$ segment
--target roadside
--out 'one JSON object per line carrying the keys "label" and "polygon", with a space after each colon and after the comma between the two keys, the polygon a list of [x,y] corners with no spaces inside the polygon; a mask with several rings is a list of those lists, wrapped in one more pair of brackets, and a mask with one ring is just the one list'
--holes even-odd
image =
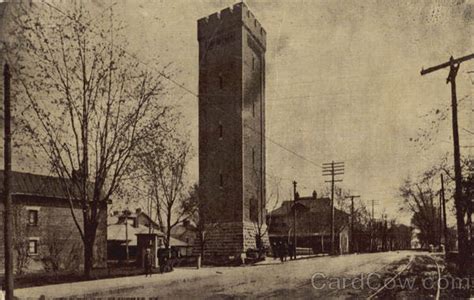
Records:
{"label": "roadside", "polygon": [[[202,267],[200,270],[193,267],[177,267],[173,272],[161,274],[155,268],[153,277],[144,277],[143,270],[135,268],[125,268],[108,270],[96,270],[94,279],[90,280],[86,280],[82,274],[51,274],[48,276],[42,276],[42,283],[34,280],[38,280],[33,276],[23,278],[21,288],[15,290],[15,296],[22,298],[30,297],[39,298],[44,295],[48,298],[65,297],[92,297],[104,294],[110,291],[115,292],[132,292],[136,289],[143,289],[158,282],[165,286],[172,283],[193,281],[201,278],[205,278],[221,274],[220,270],[237,269],[241,267]],[[252,265],[243,265],[242,267],[246,267],[275,264],[281,264],[280,260],[276,260],[268,256],[265,260]],[[303,255],[297,256],[297,260],[315,258],[323,255]],[[56,282],[62,280],[62,284]]]}
{"label": "roadside", "polygon": [[45,297],[48,298],[69,298],[73,297],[82,298],[86,298],[95,297],[110,292],[131,292],[136,289],[142,289],[158,283],[165,285],[182,282],[191,282],[203,278],[211,277],[218,274],[220,267],[214,267],[212,268],[203,268],[199,269],[193,268],[177,268],[172,272],[161,274],[154,274],[150,277],[145,277],[144,275],[113,278],[67,283],[16,289],[14,295],[20,299]]}
{"label": "roadside", "polygon": [[315,288],[312,284],[315,274],[325,275],[327,279],[334,278],[354,277],[358,274],[374,272],[390,264],[401,260],[414,253],[408,252],[391,252],[319,257],[289,261],[284,263],[278,262],[263,265],[237,268],[222,268],[213,276],[208,278],[204,277],[197,281],[189,281],[178,284],[167,285],[160,283],[132,292],[119,292],[106,295],[110,297],[150,297],[168,299],[241,299],[249,298],[296,299],[306,299],[310,298],[327,299],[332,297],[325,297],[334,291],[334,287],[327,285],[323,288]]}
{"label": "roadside", "polygon": [[470,282],[456,277],[447,266],[443,255],[439,254],[415,254],[411,259],[404,259],[393,263],[378,271],[375,276],[368,277],[364,288],[356,289],[349,289],[336,291],[328,295],[336,298],[343,297],[341,298],[359,299],[363,298],[368,299],[463,299],[469,298]]}
{"label": "roadside", "polygon": [[[279,258],[271,257],[272,256],[267,256],[265,259],[265,260],[254,263],[253,265],[257,266],[264,265],[280,264],[282,263]],[[306,259],[310,259],[312,258],[328,256],[328,254],[314,254],[312,255],[298,255],[296,258],[296,260]],[[292,261],[292,260],[288,258],[285,262],[287,262]]]}
{"label": "roadside", "polygon": [[[283,299],[290,297],[295,298],[334,298],[355,299],[371,297],[375,299],[394,299],[399,298],[436,299],[439,282],[438,278],[449,278],[450,274],[443,257],[419,252],[385,252],[387,253],[358,254],[330,257],[303,256],[296,260],[284,262],[270,258],[255,265],[246,265],[239,267],[176,268],[172,273],[156,274],[151,277],[133,276],[19,289],[15,291],[15,296],[21,299],[28,298],[39,298],[43,296],[47,298],[136,297],[185,298],[206,299],[210,297],[215,299],[233,296],[240,298],[265,297]],[[461,295],[458,291],[448,288],[440,288],[440,298],[455,298]],[[330,285],[336,279],[344,284],[360,282],[366,285],[361,288],[346,285],[341,288]],[[358,277],[366,279],[362,281],[353,281]],[[326,277],[315,277],[315,273]],[[375,274],[375,277],[366,277],[370,274]]]}

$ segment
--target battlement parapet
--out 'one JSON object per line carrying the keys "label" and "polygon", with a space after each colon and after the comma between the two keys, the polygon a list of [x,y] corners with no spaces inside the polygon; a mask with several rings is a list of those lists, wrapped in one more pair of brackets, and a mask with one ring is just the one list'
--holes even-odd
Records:
{"label": "battlement parapet", "polygon": [[266,32],[265,30],[244,2],[236,3],[231,7],[226,8],[220,11],[198,20],[198,41],[215,37],[221,33],[232,29],[238,26],[245,26],[251,33],[261,44],[266,49]]}

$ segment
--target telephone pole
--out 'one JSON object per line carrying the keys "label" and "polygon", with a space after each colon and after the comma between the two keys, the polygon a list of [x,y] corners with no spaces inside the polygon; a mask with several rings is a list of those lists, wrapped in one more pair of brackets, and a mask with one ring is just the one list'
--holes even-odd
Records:
{"label": "telephone pole", "polygon": [[444,238],[445,250],[447,252],[449,247],[448,236],[448,232],[446,214],[446,203],[444,185],[444,181],[443,174],[440,174],[441,182],[441,192],[442,206],[443,218],[442,216],[443,222],[443,234]]}
{"label": "telephone pole", "polygon": [[[296,214],[296,201],[298,200],[297,191],[297,182],[293,180],[294,203],[293,206],[293,244],[294,252],[293,250],[294,259],[296,259],[296,254],[297,240],[297,236],[296,232],[297,228],[296,221],[297,223]],[[293,257],[289,258],[292,259]]]}
{"label": "telephone pole", "polygon": [[372,199],[371,202],[371,207],[372,205],[371,212],[370,230],[370,251],[373,251],[374,249],[373,245],[374,239],[374,234],[375,220],[374,211],[374,207],[377,201]]}
{"label": "telephone pole", "polygon": [[439,198],[439,208],[438,212],[439,216],[438,228],[439,226],[438,235],[438,244],[441,249],[442,242],[443,224],[442,206],[442,196],[441,191],[440,189]]}
{"label": "telephone pole", "polygon": [[13,273],[13,234],[12,230],[13,226],[12,221],[12,210],[11,187],[11,119],[10,96],[10,82],[11,74],[7,62],[4,66],[4,73],[3,71],[4,79],[4,202],[4,235],[5,269],[5,298],[9,300],[13,299],[14,282]]}
{"label": "telephone pole", "polygon": [[331,176],[331,180],[325,182],[331,183],[331,219],[330,217],[331,223],[331,255],[335,255],[335,215],[334,200],[334,196],[335,182],[342,182],[342,179],[336,180],[335,177],[339,175],[344,175],[344,162],[336,162],[332,161],[331,163],[324,163],[322,167],[323,169],[323,176]]}
{"label": "telephone pole", "polygon": [[353,253],[354,251],[354,213],[355,215],[354,206],[354,198],[360,198],[360,195],[352,195],[345,198],[351,198],[351,213],[350,234],[350,252]]}
{"label": "telephone pole", "polygon": [[451,83],[451,96],[452,118],[453,139],[454,155],[455,190],[454,198],[455,202],[458,237],[458,246],[459,250],[458,255],[458,267],[461,274],[465,273],[467,267],[470,263],[470,249],[468,249],[468,240],[466,227],[464,221],[464,213],[466,205],[462,193],[462,174],[460,158],[459,133],[458,130],[457,102],[456,87],[456,77],[461,63],[469,60],[474,59],[474,54],[455,59],[451,56],[449,61],[436,66],[421,70],[421,76],[449,67],[450,71],[446,83]]}
{"label": "telephone pole", "polygon": [[127,262],[128,262],[130,258],[129,253],[129,246],[128,229],[128,219],[131,214],[130,210],[128,208],[122,211],[123,215],[125,218],[125,229],[126,247],[126,258]]}

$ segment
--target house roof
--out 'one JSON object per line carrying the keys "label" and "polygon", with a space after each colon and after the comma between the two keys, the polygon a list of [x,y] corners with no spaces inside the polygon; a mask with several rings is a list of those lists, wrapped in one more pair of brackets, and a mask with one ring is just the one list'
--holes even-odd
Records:
{"label": "house roof", "polygon": [[[319,198],[315,199],[312,197],[301,197],[295,202],[299,205],[303,206],[311,211],[322,211],[330,209],[330,198]],[[290,213],[294,202],[293,200],[285,200],[280,207],[270,212],[269,215],[276,216],[280,215],[281,216],[286,215]]]}
{"label": "house roof", "polygon": [[[119,223],[120,219],[116,216],[108,216],[107,239],[109,241],[114,241],[121,242],[122,245],[126,244],[127,237],[127,233],[128,235],[129,246],[137,246],[137,234],[146,234],[150,232],[150,228],[141,224],[136,227],[129,225],[126,229],[125,223]],[[190,246],[185,242],[170,236],[170,245],[177,247],[185,247]],[[161,237],[165,237],[164,233],[155,229],[151,231]]]}
{"label": "house roof", "polygon": [[[298,217],[298,235],[326,235],[330,234],[330,221],[331,213],[330,198],[320,198],[316,199],[312,197],[307,197],[301,198],[296,202],[296,208],[298,212],[304,213]],[[269,235],[287,235],[289,230],[292,228],[292,209],[295,201],[290,201],[284,201],[281,206],[269,213],[270,221]],[[348,215],[341,210],[335,208],[335,231],[339,232],[347,225]],[[285,223],[289,223],[284,226],[277,226],[275,225],[281,221],[272,224],[272,217],[279,219],[283,218],[286,219]]]}
{"label": "house roof", "polygon": [[174,236],[180,236],[190,231],[194,232],[196,231],[196,227],[194,225],[190,224],[185,225],[181,224],[174,226],[171,230],[171,234]]}
{"label": "house roof", "polygon": [[135,211],[137,212],[131,214],[131,217],[137,218],[141,216],[145,217],[148,221],[148,223],[152,225],[156,228],[159,228],[159,224],[152,219],[148,214],[143,211],[140,210],[139,212]]}
{"label": "house roof", "polygon": [[[129,246],[137,246],[137,234],[149,233],[149,228],[140,224],[138,227],[130,226],[126,226],[123,224],[112,224],[107,226],[107,241],[121,241],[125,243],[128,237]],[[163,232],[154,230],[153,232],[160,236],[164,236]]]}
{"label": "house roof", "polygon": [[149,215],[144,212],[140,210],[136,210],[138,211],[132,212],[131,211],[129,215],[125,215],[122,211],[120,214],[117,210],[113,215],[109,215],[108,218],[107,223],[110,224],[117,224],[119,223],[124,224],[124,223],[126,219],[130,220],[131,219],[135,220],[135,222],[138,222],[138,218],[140,217],[144,217],[147,221],[144,225],[149,226],[150,224],[153,228],[157,229],[160,228],[159,224],[152,219]]}
{"label": "house roof", "polygon": [[[28,195],[48,197],[66,199],[64,198],[68,198],[66,191],[64,189],[64,185],[63,179],[57,177],[42,175],[27,173],[12,171],[11,185],[11,190],[12,194],[23,195]],[[3,182],[4,178],[4,174],[3,170],[0,170],[0,182]],[[3,192],[3,185],[0,185],[0,192]]]}

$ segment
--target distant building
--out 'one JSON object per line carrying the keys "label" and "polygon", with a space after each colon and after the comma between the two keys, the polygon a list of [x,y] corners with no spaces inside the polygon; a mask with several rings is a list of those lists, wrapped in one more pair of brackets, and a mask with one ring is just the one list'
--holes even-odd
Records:
{"label": "distant building", "polygon": [[[65,191],[64,192],[61,178],[17,172],[12,172],[12,198],[14,218],[14,260],[15,264],[26,255],[28,262],[26,266],[26,271],[39,271],[52,268],[54,263],[60,269],[75,269],[83,267],[83,244],[78,230],[71,214],[69,201]],[[107,232],[106,227],[107,204],[105,202],[101,208],[94,248],[94,267],[106,267]],[[82,210],[79,202],[73,200],[75,215],[81,227],[83,223],[82,218]],[[3,184],[0,184],[1,195],[0,208],[1,213],[0,224],[3,232],[4,211]],[[0,265],[3,270],[4,247],[3,234],[0,234]],[[0,182],[3,182],[4,173],[0,170]]]}
{"label": "distant building", "polygon": [[188,256],[192,255],[194,250],[199,248],[199,243],[197,234],[198,234],[197,228],[187,220],[184,220],[182,224],[178,224],[171,229],[171,236],[175,239],[181,241],[185,243],[184,245],[180,247],[181,254]]}
{"label": "distant building", "polygon": [[[269,227],[269,237],[271,245],[280,241],[288,243],[293,242],[294,226],[294,218],[293,211],[296,210],[296,225],[297,247],[307,248],[311,248],[314,253],[329,253],[331,249],[331,207],[329,198],[318,198],[315,191],[311,197],[301,197],[295,202],[292,200],[284,201],[281,206],[268,214],[267,219],[267,223]],[[339,209],[335,209],[335,251],[342,253],[349,253],[349,215]]]}
{"label": "distant building", "polygon": [[205,255],[227,257],[240,257],[248,248],[256,248],[256,222],[264,223],[265,199],[265,69],[266,31],[244,3],[238,3],[232,7],[198,20],[199,62],[199,174],[200,198],[207,210],[205,223],[211,225],[220,224],[209,231],[205,249]]}
{"label": "distant building", "polygon": [[[112,215],[108,217],[108,224],[107,229],[108,233],[107,242],[107,259],[112,261],[116,260],[118,261],[126,259],[126,249],[128,245],[129,259],[135,259],[137,254],[137,247],[138,245],[137,234],[145,234],[152,233],[157,234],[158,248],[163,248],[166,235],[159,229],[159,225],[154,221],[144,212],[140,209],[136,209],[135,212],[130,212],[128,213],[115,211]],[[170,242],[170,247],[177,249],[182,256],[188,255],[190,245],[182,239],[176,238],[172,235]]]}
{"label": "distant building", "polygon": [[163,245],[164,235],[158,228],[159,228],[158,224],[150,219],[148,215],[138,209],[137,209],[135,213],[130,212],[129,214],[122,212],[115,211],[112,216],[108,216],[107,235],[107,259],[112,261],[116,260],[120,261],[126,259],[127,245],[128,247],[129,259],[133,259],[136,257],[137,247],[137,234],[154,233],[158,233],[158,246],[161,247]]}

